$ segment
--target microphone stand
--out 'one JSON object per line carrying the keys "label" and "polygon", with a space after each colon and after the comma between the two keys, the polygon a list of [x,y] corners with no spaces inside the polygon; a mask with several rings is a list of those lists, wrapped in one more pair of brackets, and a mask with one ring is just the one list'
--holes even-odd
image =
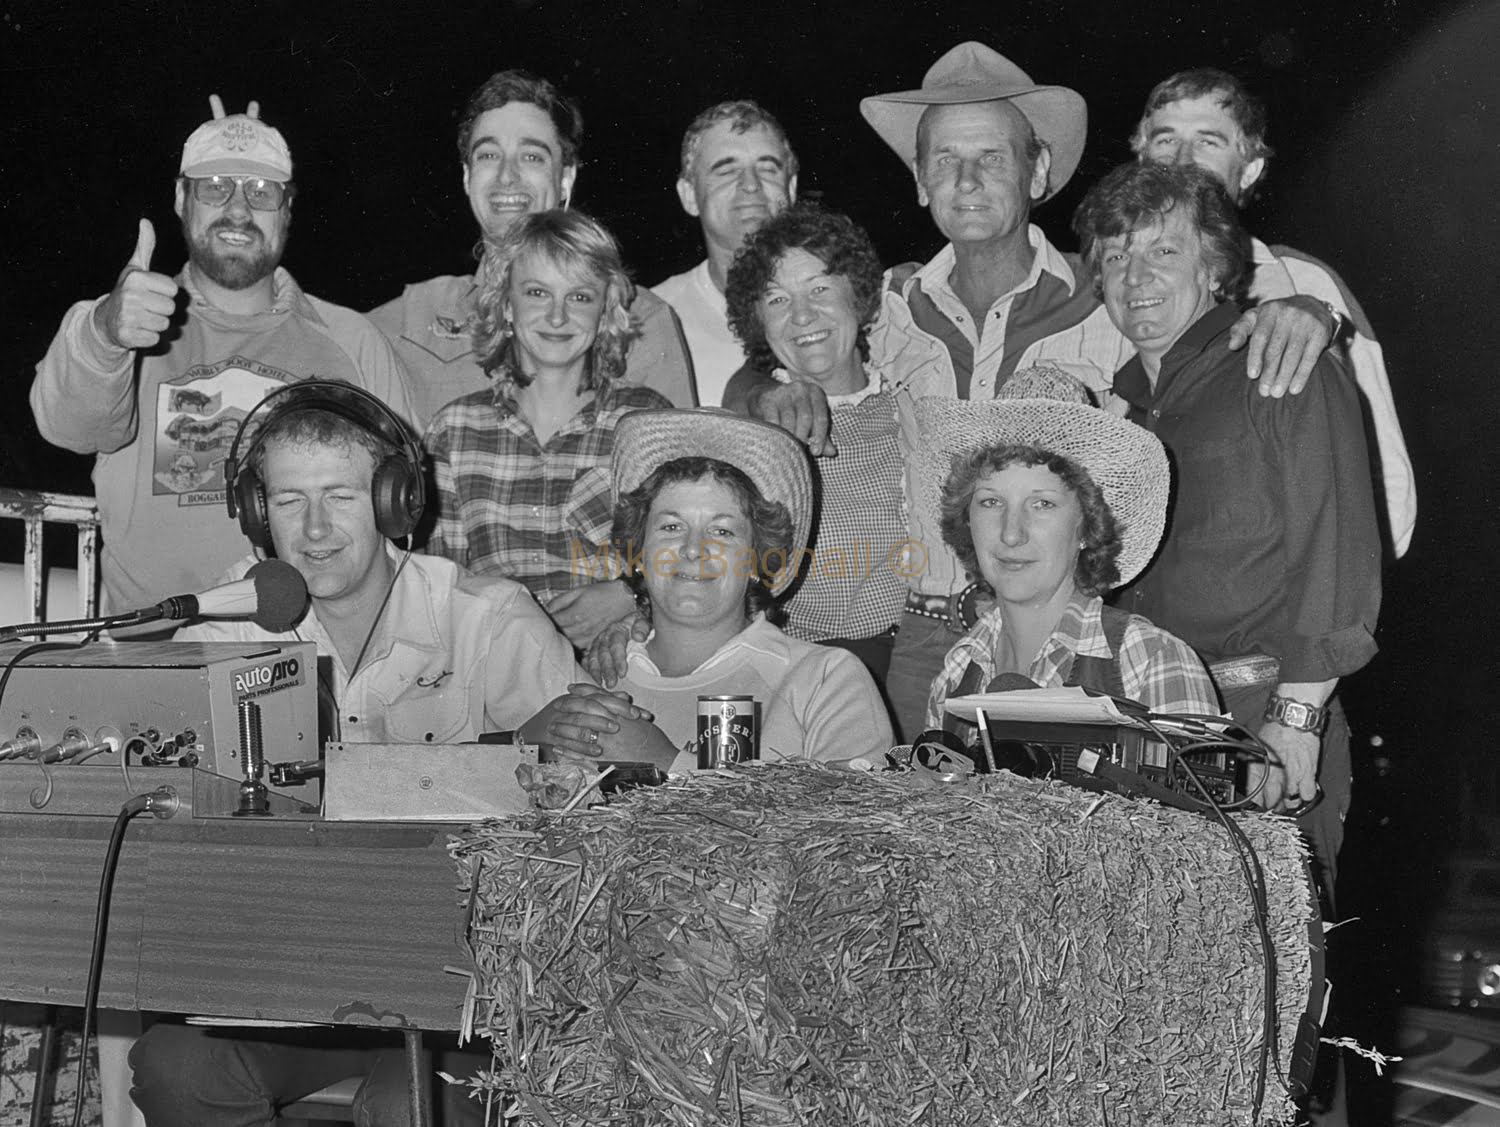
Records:
{"label": "microphone stand", "polygon": [[164,617],[164,610],[160,605],[150,608],[86,619],[66,620],[20,624],[0,628],[0,644],[31,636],[42,637],[59,633],[92,632],[121,627],[130,627],[159,620]]}

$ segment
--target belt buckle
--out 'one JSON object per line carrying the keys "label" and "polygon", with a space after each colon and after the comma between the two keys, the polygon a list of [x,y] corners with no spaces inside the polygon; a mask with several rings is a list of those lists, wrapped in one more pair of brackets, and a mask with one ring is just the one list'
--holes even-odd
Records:
{"label": "belt buckle", "polygon": [[920,592],[913,591],[909,593],[906,607],[907,611],[932,620],[943,622],[951,632],[961,636],[967,633],[967,627],[964,623],[963,612],[963,600],[969,589],[948,596],[939,595],[925,595]]}

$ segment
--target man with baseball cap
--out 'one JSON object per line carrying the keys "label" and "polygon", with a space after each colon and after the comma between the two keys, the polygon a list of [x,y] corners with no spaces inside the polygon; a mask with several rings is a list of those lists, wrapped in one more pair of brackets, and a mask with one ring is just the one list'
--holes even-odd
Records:
{"label": "man with baseball cap", "polygon": [[[865,98],[862,115],[914,173],[918,199],[950,242],[930,262],[899,265],[886,273],[881,315],[870,335],[871,360],[896,396],[909,454],[920,444],[912,408],[921,396],[991,399],[1013,373],[1043,360],[1056,365],[1100,393],[1108,392],[1114,373],[1132,354],[1129,343],[1109,324],[1078,260],[1057,250],[1030,220],[1032,208],[1058,193],[1076,170],[1085,143],[1087,111],[1081,95],[1064,87],[1038,84],[1012,62],[984,44],[968,41],[950,50],[928,70],[921,88]],[[885,687],[906,737],[920,730],[931,683],[960,628],[952,607],[967,581],[959,562],[914,508],[906,554],[898,563],[912,584]],[[1331,338],[1328,314],[1315,302],[1310,309],[1285,304],[1270,315],[1250,316],[1235,330],[1239,346],[1250,340],[1251,373],[1268,372],[1267,386],[1280,389],[1306,375]],[[807,440],[814,455],[826,454],[826,401],[815,384],[781,384],[742,368],[726,391],[725,405],[780,423]]]}
{"label": "man with baseball cap", "polygon": [[290,152],[280,132],[259,120],[256,102],[242,114],[226,115],[217,94],[210,99],[215,116],[192,133],[183,150],[174,199],[190,261],[175,277],[152,269],[157,234],[150,220],[141,218],[135,250],[108,295],[72,306],[38,369],[29,397],[39,430],[48,441],[75,452],[97,454],[94,480],[103,533],[101,568],[106,608],[117,611],[149,605],[168,595],[203,588],[234,563],[238,548],[221,530],[225,491],[223,461],[239,421],[273,388],[311,374],[341,379],[366,389],[403,416],[411,414],[404,372],[391,347],[361,315],[305,294],[280,263],[288,237],[295,186]]}
{"label": "man with baseball cap", "polygon": [[[505,70],[493,75],[472,94],[460,120],[458,136],[463,188],[478,225],[480,262],[477,274],[438,277],[406,286],[401,296],[371,311],[369,317],[396,348],[410,375],[420,429],[448,402],[491,385],[471,342],[477,299],[486,272],[494,268],[491,248],[520,216],[569,205],[578,173],[583,125],[580,109],[546,80],[522,70]],[[676,406],[695,406],[691,364],[678,320],[669,304],[650,291],[639,287],[627,308],[642,330],[630,347],[624,380],[656,389]]]}

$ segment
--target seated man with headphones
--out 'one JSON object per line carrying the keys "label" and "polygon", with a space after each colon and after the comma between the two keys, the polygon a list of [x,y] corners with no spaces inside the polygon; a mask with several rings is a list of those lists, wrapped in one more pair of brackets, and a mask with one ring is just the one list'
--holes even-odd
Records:
{"label": "seated man with headphones", "polygon": [[[398,550],[389,540],[408,536],[423,514],[424,493],[420,447],[397,416],[370,394],[340,381],[307,380],[274,390],[243,419],[225,465],[229,509],[256,549],[224,578],[238,580],[265,554],[294,565],[308,583],[310,608],[290,633],[272,634],[250,621],[205,621],[184,627],[176,637],[189,640],[303,640],[315,642],[328,676],[320,675],[320,699],[331,703],[332,737],[355,742],[445,743],[474,740],[482,731],[544,729],[552,711],[547,703],[588,678],[576,665],[572,650],[524,587],[506,578],[474,576],[449,560]],[[348,1076],[368,1076],[355,1103],[356,1123],[406,1124],[406,1072],[400,1053],[380,1054],[353,1029],[253,1038],[246,1030],[215,1031],[163,1022],[147,1031],[131,1050],[132,1096],[151,1126],[272,1123],[276,1108]],[[570,714],[573,721],[604,733],[619,730],[610,715],[651,719],[624,698],[598,690],[598,709]],[[446,1123],[477,1121],[479,1105],[443,1084]]]}
{"label": "seated man with headphones", "polygon": [[225,583],[241,578],[262,556],[272,555],[294,566],[307,582],[311,609],[290,633],[274,636],[250,621],[202,621],[177,633],[182,640],[312,640],[331,671],[319,692],[339,705],[331,737],[353,742],[446,743],[474,740],[481,732],[517,729],[571,683],[587,681],[567,643],[522,586],[510,580],[476,576],[446,559],[398,550],[390,541],[408,536],[422,518],[425,502],[421,448],[404,423],[379,400],[351,384],[314,379],[286,385],[266,397],[242,422],[225,464],[228,508],[255,549],[222,578]]}

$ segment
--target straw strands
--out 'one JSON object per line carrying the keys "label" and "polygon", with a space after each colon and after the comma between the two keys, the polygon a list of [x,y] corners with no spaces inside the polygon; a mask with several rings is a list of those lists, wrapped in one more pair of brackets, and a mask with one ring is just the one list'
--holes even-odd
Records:
{"label": "straw strands", "polygon": [[[1244,882],[1224,828],[1196,815],[1001,774],[962,785],[919,786],[916,777],[769,764],[674,781],[585,812],[535,813],[470,829],[452,845],[464,884],[473,890],[474,1030],[493,1039],[496,1073],[519,1122],[549,1125],[876,1125],[1248,1124],[1262,1020],[1262,957]],[[1278,1010],[1283,1068],[1309,991],[1308,896],[1302,848],[1290,823],[1262,816],[1239,819],[1265,867],[1279,975]],[[1284,1120],[1291,1106],[1273,1069],[1261,1122]]]}

